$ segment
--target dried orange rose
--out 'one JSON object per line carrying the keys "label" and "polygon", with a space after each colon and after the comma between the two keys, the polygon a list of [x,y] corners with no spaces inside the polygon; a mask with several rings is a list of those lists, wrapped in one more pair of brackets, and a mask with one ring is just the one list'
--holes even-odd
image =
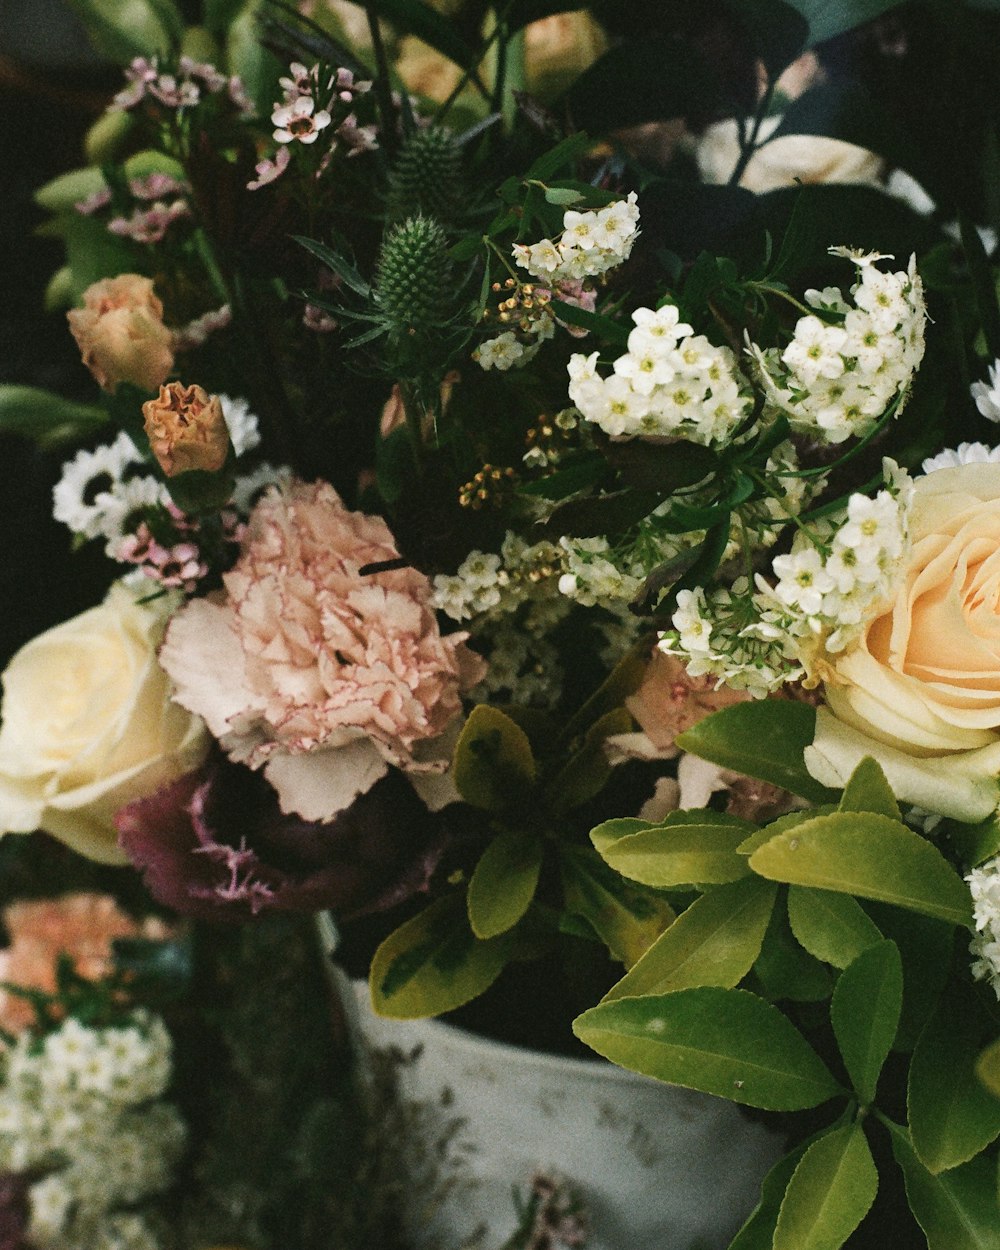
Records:
{"label": "dried orange rose", "polygon": [[211,396],[199,386],[174,382],[160,388],[158,397],[143,404],[145,428],[152,450],[165,474],[169,477],[191,470],[216,471],[222,468],[228,454],[229,435],[218,396]]}

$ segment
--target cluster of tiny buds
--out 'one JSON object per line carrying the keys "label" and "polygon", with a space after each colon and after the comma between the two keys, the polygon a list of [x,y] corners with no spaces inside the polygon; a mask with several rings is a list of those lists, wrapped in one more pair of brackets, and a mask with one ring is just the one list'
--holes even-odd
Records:
{"label": "cluster of tiny buds", "polygon": [[501,468],[486,464],[477,472],[471,480],[460,487],[458,499],[461,506],[477,510],[487,506],[499,507],[516,480],[515,470],[511,467]]}
{"label": "cluster of tiny buds", "polygon": [[532,283],[522,284],[509,277],[502,284],[498,281],[493,283],[491,289],[494,293],[511,292],[498,305],[496,310],[485,309],[483,315],[484,320],[494,319],[505,325],[514,324],[523,331],[529,331],[540,310],[544,309],[552,297],[551,291],[546,288],[537,287]]}
{"label": "cluster of tiny buds", "polygon": [[578,414],[575,409],[566,409],[552,416],[542,414],[535,424],[528,429],[525,439],[527,450],[523,458],[526,465],[532,468],[542,468],[553,467],[558,463],[563,453],[574,441],[572,431],[578,426]]}

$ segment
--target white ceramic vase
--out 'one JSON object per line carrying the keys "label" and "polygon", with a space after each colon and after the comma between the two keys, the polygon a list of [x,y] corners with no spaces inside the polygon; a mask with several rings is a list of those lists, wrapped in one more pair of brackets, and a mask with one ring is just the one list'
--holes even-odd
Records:
{"label": "white ceramic vase", "polygon": [[[399,1067],[400,1096],[414,1103],[439,1108],[460,1125],[455,1137],[467,1160],[463,1182],[440,1204],[430,1223],[417,1217],[420,1195],[413,1195],[412,1229],[416,1245],[458,1248],[470,1243],[497,1250],[518,1226],[512,1191],[524,1188],[538,1169],[566,1177],[582,1196],[590,1217],[589,1250],[722,1250],[757,1201],[760,1180],[781,1152],[779,1138],[760,1124],[749,1121],[729,1102],[621,1070],[604,1061],[560,1057],[496,1042],[436,1020],[394,1021],[374,1016],[365,983],[346,983],[345,1000],[355,1035],[369,1048],[417,1054]],[[477,1228],[488,1230],[482,1242],[474,1241]]]}

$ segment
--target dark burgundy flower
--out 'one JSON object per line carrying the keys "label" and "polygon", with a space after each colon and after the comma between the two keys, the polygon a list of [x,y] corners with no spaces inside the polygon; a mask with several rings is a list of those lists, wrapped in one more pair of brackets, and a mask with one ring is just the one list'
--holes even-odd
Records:
{"label": "dark burgundy flower", "polygon": [[178,911],[204,919],[245,920],[264,910],[303,911],[330,909],[342,920],[390,907],[427,888],[445,844],[445,819],[429,813],[406,780],[391,772],[329,823],[312,822],[280,812],[275,792],[261,775],[224,760],[217,760],[119,811],[115,819],[120,845],[142,872],[153,897]]}

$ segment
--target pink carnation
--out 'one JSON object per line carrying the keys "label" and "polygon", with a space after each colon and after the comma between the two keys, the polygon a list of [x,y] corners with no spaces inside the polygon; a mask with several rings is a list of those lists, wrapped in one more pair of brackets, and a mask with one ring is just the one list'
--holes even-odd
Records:
{"label": "pink carnation", "polygon": [[[465,633],[441,636],[430,602],[430,582],[411,567],[361,573],[365,566],[399,559],[392,537],[382,519],[347,510],[331,486],[296,482],[265,495],[250,517],[240,559],[224,579],[226,593],[192,601],[172,619],[159,658],[176,685],[176,701],[203,717],[231,759],[265,771],[283,810],[310,820],[329,821],[394,765],[414,778],[446,771],[463,692],[482,678],[484,665],[464,644]],[[448,797],[437,792],[427,797],[435,806]]]}

